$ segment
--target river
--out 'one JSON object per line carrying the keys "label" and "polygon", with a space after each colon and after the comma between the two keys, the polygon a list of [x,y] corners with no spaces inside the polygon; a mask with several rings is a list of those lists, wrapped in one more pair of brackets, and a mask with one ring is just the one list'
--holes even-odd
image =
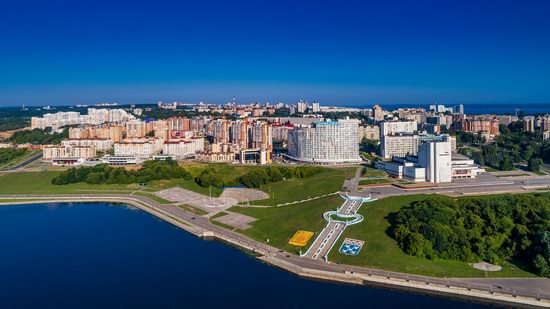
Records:
{"label": "river", "polygon": [[473,308],[481,305],[439,297],[427,296],[370,287],[339,284],[304,279],[261,262],[235,248],[213,241],[204,241],[147,213],[128,206],[106,203],[53,203],[0,207],[0,308],[209,308],[213,307],[236,308],[392,308],[396,307],[421,308]]}

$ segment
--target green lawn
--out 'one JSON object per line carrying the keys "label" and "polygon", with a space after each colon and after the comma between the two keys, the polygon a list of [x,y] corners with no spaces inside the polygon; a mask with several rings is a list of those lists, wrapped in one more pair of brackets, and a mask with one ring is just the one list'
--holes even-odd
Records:
{"label": "green lawn", "polygon": [[369,167],[365,167],[362,174],[363,177],[386,177],[387,175],[387,173],[381,170]]}
{"label": "green lawn", "polygon": [[[83,183],[70,184],[66,185],[52,185],[51,180],[62,172],[59,171],[45,171],[41,172],[27,172],[5,173],[0,176],[0,194],[75,194],[122,193],[130,193],[140,188],[135,184],[105,184],[95,185]],[[209,194],[209,188],[203,188],[194,182],[182,179],[152,181],[144,191],[149,192],[153,192],[172,187],[177,186],[196,192],[207,195]],[[219,196],[223,190],[218,188],[212,187],[212,196],[215,197]],[[164,203],[168,202],[164,200]]]}
{"label": "green lawn", "polygon": [[[346,264],[364,266],[401,272],[441,277],[535,277],[530,273],[522,270],[511,264],[504,265],[503,270],[499,272],[487,272],[476,270],[464,262],[449,260],[432,260],[406,255],[398,246],[397,242],[387,234],[387,229],[391,226],[386,217],[414,201],[428,198],[430,195],[418,195],[414,196],[400,196],[387,198],[370,203],[365,203],[358,212],[365,217],[364,221],[358,224],[347,228],[334,247],[329,256],[329,261]],[[358,256],[347,256],[337,252],[346,237],[366,241]]]}
{"label": "green lawn", "polygon": [[251,202],[250,204],[271,206],[283,203],[296,201],[318,196],[339,191],[341,188],[346,178],[353,177],[357,167],[350,168],[328,169],[327,170],[307,178],[297,178],[273,183],[260,187],[261,190],[269,194],[270,198]]}
{"label": "green lawn", "polygon": [[0,198],[0,203],[13,203],[30,202],[48,202],[48,200],[44,199],[10,199]]}
{"label": "green lawn", "polygon": [[0,194],[4,195],[9,194],[97,194],[98,192],[115,190],[126,192],[131,192],[135,190],[131,185],[103,184],[101,185],[92,185],[84,183],[80,183],[65,185],[55,185],[51,184],[51,179],[58,175],[61,172],[18,172],[14,173],[5,173],[0,176]]}
{"label": "green lawn", "polygon": [[391,182],[389,179],[383,178],[379,178],[381,179],[364,179],[359,182],[359,185],[362,186],[374,184],[387,184]]}
{"label": "green lawn", "polygon": [[375,160],[374,159],[374,158],[370,153],[361,151],[360,154],[362,157],[371,161]]}
{"label": "green lawn", "polygon": [[246,235],[251,238],[265,243],[269,238],[269,244],[289,252],[298,253],[299,247],[289,245],[288,242],[297,230],[302,230],[314,232],[315,234],[309,242],[308,246],[302,248],[303,253],[327,223],[322,217],[323,213],[330,210],[334,210],[342,204],[344,200],[337,196],[331,196],[307,202],[288,206],[266,208],[248,208],[236,206],[229,209],[229,210],[259,219],[251,223],[251,228],[239,232]]}

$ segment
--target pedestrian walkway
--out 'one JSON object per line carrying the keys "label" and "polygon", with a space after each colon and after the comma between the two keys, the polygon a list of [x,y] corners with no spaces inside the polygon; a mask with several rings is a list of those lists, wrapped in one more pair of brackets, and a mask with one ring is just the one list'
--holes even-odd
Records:
{"label": "pedestrian walkway", "polygon": [[323,217],[328,223],[306,252],[300,256],[315,259],[322,259],[328,262],[328,255],[331,250],[347,226],[359,223],[363,221],[363,216],[357,214],[357,212],[363,203],[373,201],[376,199],[364,198],[358,198],[345,195],[341,195],[345,200],[341,207],[336,211],[330,211],[325,213]]}

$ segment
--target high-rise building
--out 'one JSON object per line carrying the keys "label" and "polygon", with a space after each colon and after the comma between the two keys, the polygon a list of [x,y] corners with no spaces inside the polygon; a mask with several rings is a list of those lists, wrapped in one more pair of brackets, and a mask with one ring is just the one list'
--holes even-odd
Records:
{"label": "high-rise building", "polygon": [[320,104],[319,103],[314,101],[312,104],[312,111],[313,113],[317,113],[321,111],[320,106]]}
{"label": "high-rise building", "polygon": [[227,120],[223,119],[219,119],[213,122],[213,130],[212,134],[214,138],[214,143],[223,143],[221,144],[229,143],[230,138],[229,133],[229,128],[230,122]]}
{"label": "high-rise building", "polygon": [[248,148],[249,144],[248,138],[249,130],[249,122],[245,121],[238,120],[231,122],[229,129],[230,130],[229,135],[231,143],[239,145],[242,148]]}
{"label": "high-rise building", "polygon": [[372,114],[373,112],[373,117],[374,119],[379,121],[384,120],[384,113],[382,108],[378,105],[375,105],[374,104]]}
{"label": "high-rise building", "polygon": [[300,100],[297,104],[297,112],[300,113],[305,113],[307,109],[307,101]]}
{"label": "high-rise building", "polygon": [[451,182],[452,176],[451,142],[447,141],[432,141],[430,142],[426,142],[419,145],[418,154],[418,162],[421,167],[425,168],[426,181],[434,183]]}
{"label": "high-rise building", "polygon": [[523,126],[524,131],[529,132],[534,132],[535,130],[535,117],[531,116],[525,116],[524,119],[524,128]]}
{"label": "high-rise building", "polygon": [[296,108],[294,106],[290,106],[289,109],[289,115],[292,115],[296,113]]}
{"label": "high-rise building", "polygon": [[544,132],[549,132],[550,130],[550,117],[549,115],[545,115],[545,116],[541,118],[541,131]]}
{"label": "high-rise building", "polygon": [[459,105],[455,108],[455,113],[457,113],[463,115],[464,113],[464,106],[461,104]]}
{"label": "high-rise building", "polygon": [[358,130],[359,120],[346,119],[335,121],[319,122],[311,126],[303,127],[296,127],[289,132],[289,153],[288,155],[291,159],[303,162],[318,164],[360,163],[361,159],[359,155],[358,134]]}

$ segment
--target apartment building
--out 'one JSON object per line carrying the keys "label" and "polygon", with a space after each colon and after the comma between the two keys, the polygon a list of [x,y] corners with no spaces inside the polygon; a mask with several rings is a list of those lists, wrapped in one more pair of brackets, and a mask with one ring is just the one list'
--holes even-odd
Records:
{"label": "apartment building", "polygon": [[290,131],[288,140],[289,148],[288,157],[293,160],[310,163],[319,164],[329,164],[358,163],[362,161],[359,156],[358,137],[358,131],[359,121],[354,119],[346,119],[344,120],[319,122],[312,126],[306,127],[297,127]]}

